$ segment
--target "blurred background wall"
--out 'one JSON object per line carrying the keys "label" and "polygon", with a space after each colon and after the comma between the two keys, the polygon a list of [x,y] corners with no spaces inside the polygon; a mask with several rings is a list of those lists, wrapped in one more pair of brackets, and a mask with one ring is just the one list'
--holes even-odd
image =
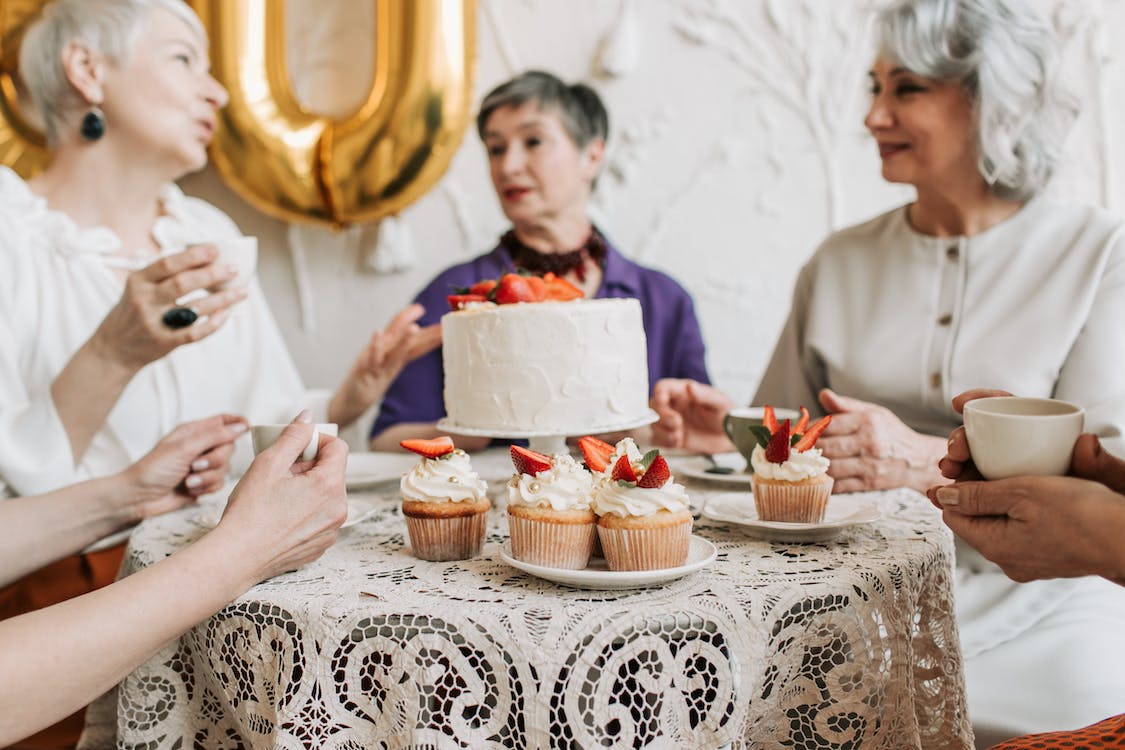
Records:
{"label": "blurred background wall", "polygon": [[[595,86],[612,115],[607,163],[596,194],[593,218],[628,256],[678,277],[696,299],[714,381],[740,402],[750,399],[788,310],[791,287],[799,268],[827,233],[910,200],[911,190],[882,182],[875,147],[861,124],[868,100],[866,73],[874,55],[867,27],[872,2],[858,0],[478,0],[476,102],[491,88],[521,70],[539,68]],[[288,227],[257,212],[227,189],[211,169],[183,180],[185,191],[207,198],[228,211],[246,233],[260,236],[260,278],[298,366],[309,386],[333,387],[374,328],[383,324],[439,270],[489,249],[507,227],[489,183],[483,147],[471,131],[444,178],[424,198],[381,227],[358,227],[336,233],[316,227]],[[1063,41],[1066,78],[1082,103],[1082,114],[1068,142],[1068,158],[1050,190],[1068,199],[1092,202],[1120,212],[1125,206],[1125,78],[1116,39],[1125,32],[1125,0],[1037,0]],[[291,77],[304,102],[319,111],[345,110],[370,79],[373,15],[360,0],[288,0]],[[372,264],[401,269],[390,273],[371,271]]]}

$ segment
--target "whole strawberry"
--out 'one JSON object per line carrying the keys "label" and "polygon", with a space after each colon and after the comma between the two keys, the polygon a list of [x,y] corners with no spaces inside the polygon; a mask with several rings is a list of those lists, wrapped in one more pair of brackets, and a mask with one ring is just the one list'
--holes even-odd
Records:
{"label": "whole strawberry", "polygon": [[790,453],[790,421],[786,418],[771,435],[769,442],[765,449],[765,457],[769,462],[778,464],[783,463],[789,459]]}

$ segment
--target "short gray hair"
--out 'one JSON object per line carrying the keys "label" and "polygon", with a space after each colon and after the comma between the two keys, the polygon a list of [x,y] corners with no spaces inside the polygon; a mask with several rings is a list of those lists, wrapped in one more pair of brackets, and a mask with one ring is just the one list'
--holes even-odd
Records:
{"label": "short gray hair", "polygon": [[186,23],[206,41],[206,33],[201,22],[184,0],[54,0],[43,7],[40,15],[28,28],[21,43],[19,59],[19,71],[33,103],[42,117],[48,141],[52,145],[57,143],[60,129],[70,113],[84,109],[88,105],[69,83],[62,62],[62,54],[67,45],[76,40],[105,55],[113,65],[122,65],[146,15],[156,7],[167,9]]}
{"label": "short gray hair", "polygon": [[483,140],[487,122],[494,111],[507,106],[519,106],[529,101],[537,104],[539,108],[556,110],[569,136],[579,148],[583,148],[596,138],[605,141],[608,136],[608,114],[600,98],[592,88],[583,84],[568,85],[552,74],[541,71],[528,71],[496,87],[484,97],[477,119],[478,133]]}
{"label": "short gray hair", "polygon": [[1022,201],[1041,191],[1062,155],[1065,138],[1078,112],[1074,101],[1057,82],[1057,41],[1045,21],[1024,0],[902,0],[879,13],[876,24],[882,52],[912,72],[932,79],[960,81],[972,102],[978,127],[978,165],[983,178],[997,196]]}

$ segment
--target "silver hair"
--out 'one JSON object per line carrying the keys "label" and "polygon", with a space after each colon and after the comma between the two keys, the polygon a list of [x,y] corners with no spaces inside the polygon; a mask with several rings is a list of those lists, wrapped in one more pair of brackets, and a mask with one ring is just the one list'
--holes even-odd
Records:
{"label": "silver hair", "polygon": [[40,15],[28,28],[21,43],[19,58],[19,71],[33,103],[42,117],[48,141],[52,145],[57,144],[61,129],[71,115],[88,107],[89,103],[70,85],[62,63],[63,50],[73,41],[81,41],[92,49],[105,55],[114,66],[122,64],[148,13],[155,8],[166,9],[185,22],[206,42],[206,33],[200,20],[184,0],[54,0],[43,7]]}
{"label": "silver hair", "polygon": [[542,109],[556,110],[567,133],[579,148],[583,148],[594,139],[606,140],[608,133],[608,114],[600,98],[592,88],[583,84],[568,85],[552,74],[541,71],[528,71],[496,87],[484,97],[477,119],[478,133],[483,140],[486,125],[492,113],[505,106],[519,106],[527,102],[534,102]]}
{"label": "silver hair", "polygon": [[902,0],[879,13],[876,24],[881,52],[912,72],[932,79],[960,81],[972,102],[977,119],[978,141],[978,166],[982,176],[996,196],[1022,201],[1041,191],[1062,155],[1064,140],[1078,112],[1075,100],[1062,88],[1057,79],[1057,42],[1048,24],[1023,0]]}

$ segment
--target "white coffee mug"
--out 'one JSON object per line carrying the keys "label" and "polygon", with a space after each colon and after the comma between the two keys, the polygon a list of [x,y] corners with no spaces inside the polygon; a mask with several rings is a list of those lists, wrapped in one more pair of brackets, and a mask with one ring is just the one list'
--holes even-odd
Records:
{"label": "white coffee mug", "polygon": [[240,288],[247,285],[253,277],[255,271],[258,253],[258,245],[257,238],[253,236],[241,236],[221,239],[213,242],[219,253],[216,263],[233,265],[237,270],[237,275],[233,278],[219,286],[222,290]]}
{"label": "white coffee mug", "polygon": [[964,426],[974,465],[987,480],[1024,475],[1065,475],[1069,469],[1074,445],[1084,426],[1084,409],[1068,402],[1053,399],[1012,397],[987,397],[966,402],[964,409]]}
{"label": "white coffee mug", "polygon": [[[285,424],[265,424],[251,426],[251,433],[254,452],[256,456],[274,443],[289,425]],[[319,441],[319,435],[323,434],[336,437],[338,433],[338,426],[334,423],[317,423],[308,444],[300,455],[298,460],[307,461],[315,459],[318,453]]]}

